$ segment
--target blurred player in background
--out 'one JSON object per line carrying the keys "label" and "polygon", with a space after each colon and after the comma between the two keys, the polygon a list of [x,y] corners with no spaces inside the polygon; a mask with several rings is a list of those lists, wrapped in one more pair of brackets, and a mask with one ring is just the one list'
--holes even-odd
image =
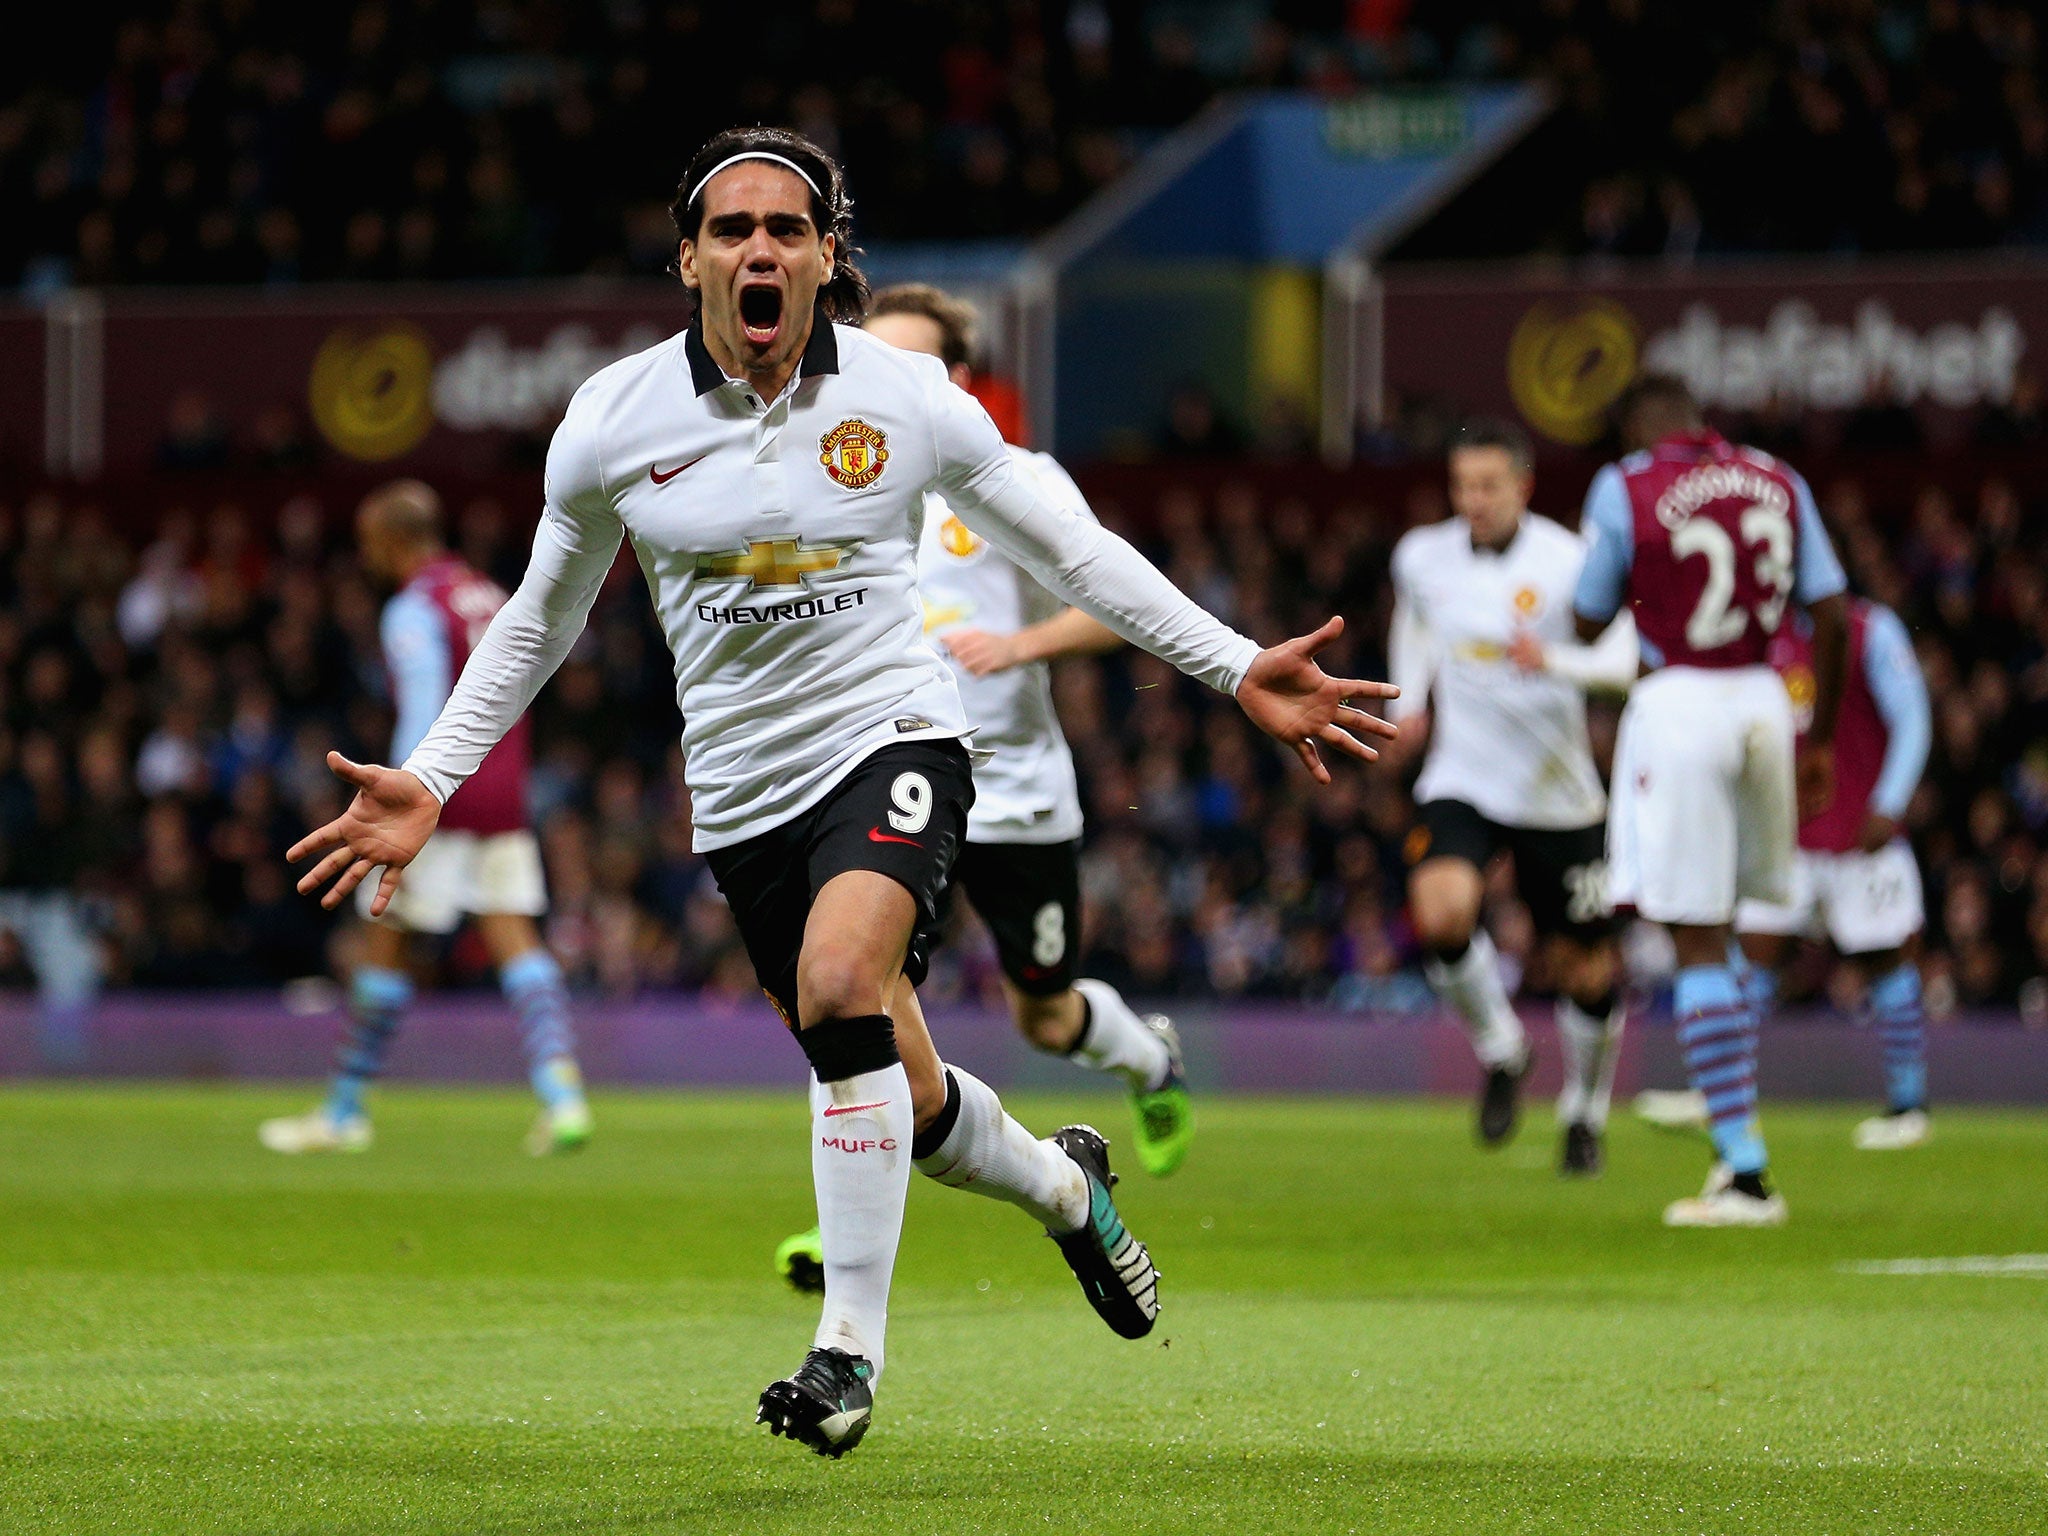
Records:
{"label": "blurred player in background", "polygon": [[[471,920],[496,965],[501,987],[521,1026],[532,1084],[543,1106],[526,1144],[535,1155],[580,1148],[593,1128],[573,1050],[568,996],[561,968],[541,940],[535,919],[547,909],[543,864],[527,815],[529,730],[522,717],[444,807],[436,834],[409,867],[406,885],[380,917],[369,912],[374,885],[364,885],[358,904],[367,922],[362,959],[350,978],[351,1020],[326,1103],[305,1115],[266,1121],[259,1132],[265,1146],[282,1153],[363,1150],[373,1134],[362,1103],[366,1085],[379,1074],[414,992],[407,965],[412,934],[446,937]],[[368,496],[358,514],[359,551],[367,574],[398,589],[383,611],[380,636],[396,709],[392,757],[402,762],[433,725],[476,643],[506,600],[505,592],[446,548],[440,497],[424,483],[406,479]]]}
{"label": "blurred player in background", "polygon": [[[1032,1046],[1120,1079],[1132,1098],[1140,1164],[1153,1175],[1171,1174],[1184,1159],[1194,1130],[1176,1031],[1163,1015],[1138,1016],[1105,981],[1075,977],[1080,935],[1080,838],[1083,818],[1073,762],[1052,703],[1050,661],[1102,652],[1123,644],[1113,630],[1061,601],[952,514],[940,496],[926,496],[918,577],[927,635],[938,639],[955,674],[977,746],[995,754],[974,769],[975,797],[952,881],[991,930],[1013,1019]],[[956,386],[968,387],[976,317],[968,303],[926,284],[904,284],[875,293],[863,329],[893,346],[939,358]],[[1079,489],[1050,456],[1010,445],[1011,459],[1077,515],[1095,521]],[[787,1240],[778,1251],[778,1270],[803,1290],[822,1284],[822,1257],[816,1228]]]}
{"label": "blurred player in background", "polygon": [[[1933,725],[1926,685],[1905,626],[1890,609],[1858,597],[1847,601],[1847,667],[1835,735],[1835,791],[1824,807],[1801,821],[1791,903],[1744,901],[1735,922],[1747,955],[1759,968],[1757,982],[1765,1007],[1791,937],[1822,933],[1861,975],[1881,1040],[1887,1098],[1887,1113],[1861,1121],[1853,1136],[1857,1148],[1894,1151],[1919,1145],[1929,1137],[1925,1028],[1916,948],[1925,917],[1919,869],[1900,824],[1928,760]],[[1814,699],[1811,628],[1799,616],[1772,639],[1771,660],[1783,676],[1802,732]]]}
{"label": "blurred player in background", "polygon": [[[1843,679],[1846,583],[1809,489],[1799,474],[1764,452],[1731,444],[1709,428],[1682,381],[1648,375],[1625,394],[1618,417],[1629,456],[1600,470],[1589,490],[1582,525],[1590,545],[1575,604],[1581,638],[1597,637],[1626,603],[1635,611],[1644,663],[1655,670],[1636,684],[1623,714],[1615,754],[1609,840],[1611,899],[1670,929],[1678,958],[1673,1005],[1691,1084],[1705,1095],[1717,1161],[1701,1196],[1667,1206],[1663,1220],[1673,1226],[1757,1226],[1783,1223],[1786,1204],[1771,1186],[1756,1104],[1757,1012],[1731,928],[1739,899],[1789,900],[1800,806],[1817,811],[1832,794],[1832,754]],[[1795,769],[1794,721],[1785,687],[1771,664],[1771,645],[1795,604],[1811,622],[1812,715]]]}
{"label": "blurred player in background", "polygon": [[1388,736],[1394,729],[1355,705],[1391,693],[1384,683],[1327,677],[1312,659],[1343,624],[1265,650],[1200,609],[1127,543],[1048,495],[939,361],[889,346],[855,327],[869,296],[849,243],[852,208],[836,161],[788,130],[747,127],[719,134],[694,156],[673,203],[680,273],[698,308],[683,333],[603,368],[578,390],[550,446],[544,510],[526,577],[483,636],[438,719],[399,769],[328,759],[357,792],[347,811],[290,850],[319,861],[299,884],[331,906],[382,866],[374,909],[391,900],[451,797],[511,728],[577,637],[629,531],[674,656],[695,831],[763,985],[811,1064],[810,1144],[827,1282],[821,1317],[802,1365],[761,1393],[756,1420],[828,1457],[855,1447],[870,1426],[910,1171],[1020,1208],[1044,1227],[1104,1323],[1125,1338],[1149,1333],[1158,1315],[1158,1272],[1117,1211],[1103,1138],[1081,1125],[1038,1139],[1007,1113],[995,1091],[939,1058],[913,993],[974,799],[967,718],[955,679],[926,638],[915,575],[926,493],[937,490],[972,529],[1127,637],[1226,693],[1326,783],[1322,748],[1370,761],[1377,753],[1351,732]]}
{"label": "blurred player in background", "polygon": [[1420,823],[1409,845],[1409,901],[1431,984],[1462,1020],[1483,1069],[1477,1128],[1484,1145],[1500,1145],[1513,1131],[1531,1050],[1502,980],[1497,952],[1481,921],[1486,867],[1498,852],[1511,850],[1517,885],[1548,955],[1559,993],[1555,1020],[1565,1060],[1558,1115],[1563,1131],[1561,1172],[1597,1175],[1624,1016],[1615,921],[1605,893],[1605,800],[1587,731],[1585,690],[1625,691],[1638,668],[1634,623],[1622,612],[1591,646],[1577,642],[1570,610],[1586,552],[1581,537],[1528,509],[1534,465],[1527,437],[1505,423],[1480,422],[1463,428],[1448,453],[1453,518],[1407,532],[1392,556],[1395,605],[1388,649],[1405,755],[1427,740],[1428,755],[1415,788]]}

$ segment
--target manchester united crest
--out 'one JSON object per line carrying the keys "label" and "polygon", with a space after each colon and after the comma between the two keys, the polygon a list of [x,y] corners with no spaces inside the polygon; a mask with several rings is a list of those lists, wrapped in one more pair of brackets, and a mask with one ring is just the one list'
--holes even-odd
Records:
{"label": "manchester united crest", "polygon": [[820,462],[828,476],[843,487],[859,491],[871,484],[881,475],[889,457],[884,433],[856,417],[844,421],[821,437]]}

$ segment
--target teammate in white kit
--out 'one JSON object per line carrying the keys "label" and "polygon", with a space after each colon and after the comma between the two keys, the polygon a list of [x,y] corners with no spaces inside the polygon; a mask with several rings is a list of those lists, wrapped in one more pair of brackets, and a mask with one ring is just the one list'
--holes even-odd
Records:
{"label": "teammate in white kit", "polygon": [[[991,929],[1014,1022],[1034,1047],[1119,1078],[1132,1098],[1139,1163],[1156,1176],[1171,1174],[1184,1160],[1193,1132],[1176,1031],[1163,1015],[1138,1016],[1109,983],[1077,976],[1082,812],[1074,765],[1053,705],[1049,662],[1064,656],[1098,653],[1122,645],[1114,630],[1061,601],[952,514],[941,497],[927,497],[918,576],[927,634],[938,640],[957,677],[977,746],[994,754],[974,769],[975,799],[952,881]],[[968,386],[975,314],[964,301],[924,284],[903,284],[874,294],[863,330],[890,344],[940,359],[956,386]],[[1011,445],[1013,459],[1077,515],[1095,520],[1079,489],[1051,456]],[[776,1253],[777,1271],[800,1289],[815,1289],[823,1280],[816,1228],[785,1240]]]}
{"label": "teammate in white kit", "polygon": [[[1609,834],[1611,898],[1669,929],[1678,955],[1672,1004],[1692,1086],[1705,1095],[1717,1160],[1701,1195],[1666,1207],[1667,1226],[1773,1226],[1786,1220],[1786,1204],[1771,1186],[1756,1104],[1757,997],[1731,929],[1738,899],[1788,900],[1799,804],[1816,813],[1830,799],[1844,657],[1844,578],[1804,479],[1768,453],[1730,443],[1708,428],[1683,382],[1653,375],[1632,385],[1620,412],[1624,440],[1637,451],[1600,471],[1589,489],[1582,526],[1591,543],[1575,602],[1581,637],[1599,632],[1626,602],[1635,611],[1644,660],[1656,670],[1633,688],[1617,737]],[[1771,644],[1795,604],[1812,624],[1813,712],[1795,766],[1794,727],[1786,689],[1770,663]]]}
{"label": "teammate in white kit", "polygon": [[963,523],[1119,633],[1226,692],[1327,783],[1319,748],[1371,760],[1377,753],[1352,733],[1395,734],[1351,702],[1392,697],[1388,684],[1326,677],[1312,658],[1343,626],[1264,650],[1194,606],[1126,542],[1064,508],[1017,466],[985,412],[947,379],[943,365],[831,322],[859,319],[867,290],[846,245],[851,219],[839,167],[816,145],[780,129],[720,133],[695,156],[677,192],[678,270],[699,308],[685,333],[603,369],[578,391],[550,448],[545,506],[526,579],[484,635],[440,719],[401,769],[329,761],[359,791],[347,812],[291,850],[319,861],[299,882],[331,905],[381,866],[380,907],[432,830],[441,804],[509,726],[576,639],[624,535],[630,535],[674,654],[697,833],[761,979],[812,1063],[812,1158],[825,1257],[825,1311],[803,1367],[763,1392],[758,1419],[830,1456],[852,1448],[869,1426],[910,1167],[1027,1210],[1054,1238],[1100,1316],[1125,1337],[1147,1333],[1157,1315],[1157,1272],[1117,1215],[1103,1139],[1083,1126],[1034,1139],[971,1074],[943,1067],[912,993],[974,796],[959,687],[925,636],[915,560],[927,492],[939,491]]}
{"label": "teammate in white kit", "polygon": [[1409,846],[1409,900],[1431,983],[1460,1016],[1484,1071],[1477,1124],[1484,1145],[1503,1143],[1515,1126],[1518,1088],[1530,1065],[1529,1044],[1502,982],[1497,953],[1480,921],[1486,866],[1498,851],[1511,850],[1518,888],[1548,951],[1560,993],[1555,1015],[1566,1067],[1557,1113],[1563,1131],[1562,1172],[1597,1175],[1624,1015],[1614,921],[1605,893],[1605,799],[1588,737],[1585,690],[1626,691],[1638,664],[1633,620],[1622,614],[1590,647],[1575,640],[1570,606],[1586,552],[1579,536],[1528,509],[1534,465],[1528,439],[1506,423],[1474,423],[1458,434],[1448,455],[1453,518],[1412,530],[1396,545],[1392,565],[1395,602],[1389,649],[1404,754],[1427,742],[1428,754],[1414,790],[1421,822]]}

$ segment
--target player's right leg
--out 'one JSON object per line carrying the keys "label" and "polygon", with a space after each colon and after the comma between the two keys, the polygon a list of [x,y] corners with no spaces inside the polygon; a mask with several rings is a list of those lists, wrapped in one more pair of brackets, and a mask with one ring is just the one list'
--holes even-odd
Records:
{"label": "player's right leg", "polygon": [[955,881],[992,933],[1013,1017],[1021,1033],[1037,1048],[1120,1080],[1131,1097],[1139,1163],[1155,1176],[1170,1174],[1183,1162],[1192,1140],[1193,1120],[1176,1031],[1165,1015],[1138,1016],[1108,982],[1077,976],[1080,934],[1079,843],[1069,841],[1050,844],[968,842],[956,866]]}
{"label": "player's right leg", "polygon": [[285,1154],[363,1151],[371,1145],[372,1128],[362,1103],[366,1088],[380,1073],[413,995],[413,984],[405,969],[409,932],[391,920],[378,920],[366,925],[362,960],[350,975],[348,1020],[338,1049],[336,1069],[323,1104],[305,1114],[265,1120],[259,1128],[259,1138],[266,1149]]}
{"label": "player's right leg", "polygon": [[1420,807],[1421,833],[1408,882],[1410,909],[1425,955],[1425,972],[1433,988],[1455,1012],[1471,1042],[1483,1072],[1477,1114],[1478,1134],[1483,1145],[1498,1146],[1512,1134],[1518,1119],[1520,1086],[1530,1067],[1530,1054],[1525,1032],[1502,983],[1497,952],[1480,921],[1484,892],[1483,870],[1497,847],[1493,828],[1471,807],[1455,801],[1430,801]]}

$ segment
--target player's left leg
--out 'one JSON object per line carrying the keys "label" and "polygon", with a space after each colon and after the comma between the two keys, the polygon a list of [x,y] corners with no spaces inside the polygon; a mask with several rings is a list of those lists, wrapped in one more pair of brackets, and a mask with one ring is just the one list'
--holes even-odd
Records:
{"label": "player's left leg", "polygon": [[1599,823],[1576,829],[1510,829],[1517,885],[1538,935],[1544,939],[1557,1000],[1554,1013],[1563,1064],[1563,1079],[1556,1112],[1562,1132],[1559,1172],[1571,1176],[1597,1176],[1602,1169],[1604,1136],[1626,1015],[1616,922],[1607,891],[1606,828]]}
{"label": "player's left leg", "polygon": [[1106,1141],[1089,1125],[1069,1125],[1045,1139],[1036,1138],[1005,1111],[995,1091],[961,1068],[941,1066],[912,986],[899,985],[895,1014],[907,1061],[916,1060],[918,1077],[936,1069],[944,1092],[936,1111],[928,1114],[921,1098],[913,1156],[918,1170],[940,1184],[1018,1206],[1044,1227],[1073,1271],[1092,1307],[1111,1329],[1126,1338],[1140,1338],[1151,1330],[1158,1312],[1158,1277],[1146,1248],[1125,1227],[1112,1194],[1117,1177],[1109,1170]]}
{"label": "player's left leg", "polygon": [[1626,1019],[1618,942],[1611,936],[1584,943],[1562,936],[1554,944],[1554,974],[1559,990],[1555,1014],[1563,1065],[1563,1078],[1557,1108],[1558,1123],[1564,1128],[1559,1171],[1570,1176],[1598,1176],[1604,1165],[1603,1144]]}
{"label": "player's left leg", "polygon": [[1636,687],[1625,710],[1616,750],[1609,837],[1613,900],[1668,928],[1677,953],[1672,1005],[1692,1087],[1704,1095],[1717,1162],[1701,1195],[1668,1205],[1663,1220],[1673,1226],[1776,1225],[1786,1218],[1785,1202],[1770,1189],[1764,1140],[1756,1110],[1757,1017],[1745,996],[1730,926],[1740,897],[1783,900],[1789,892],[1795,833],[1790,711],[1783,685],[1768,668],[1722,674],[1681,668],[1651,675]]}
{"label": "player's left leg", "polygon": [[1859,969],[1867,984],[1870,1013],[1882,1046],[1887,1110],[1858,1124],[1854,1144],[1862,1150],[1902,1150],[1923,1144],[1930,1135],[1925,1024],[1918,957],[1918,936],[1924,922],[1924,905],[1918,869],[1910,845],[1901,838],[1875,852],[1831,855],[1821,873],[1828,886],[1828,930],[1838,949]]}
{"label": "player's left leg", "polygon": [[576,1057],[567,986],[559,963],[543,943],[534,918],[521,912],[490,912],[474,917],[479,933],[496,964],[501,988],[519,1022],[531,1083],[542,1109],[526,1141],[527,1151],[537,1156],[576,1150],[588,1144],[593,1126]]}
{"label": "player's left leg", "polygon": [[1171,1174],[1184,1160],[1193,1135],[1193,1116],[1183,1074],[1178,1035],[1165,1015],[1138,1016],[1110,984],[1077,976],[1080,935],[1079,843],[1070,841],[1051,844],[967,843],[955,868],[955,882],[991,930],[1012,1015],[1021,1033],[1039,1049],[1120,1079],[1131,1096],[1140,1164],[1153,1175]]}

